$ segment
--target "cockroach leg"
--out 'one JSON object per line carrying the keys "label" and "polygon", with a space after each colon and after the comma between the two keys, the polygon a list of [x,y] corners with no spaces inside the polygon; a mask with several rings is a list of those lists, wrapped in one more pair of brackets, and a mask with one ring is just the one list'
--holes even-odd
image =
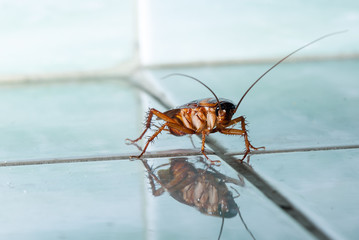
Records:
{"label": "cockroach leg", "polygon": [[178,123],[167,122],[168,127],[175,129],[186,134],[195,134],[195,130],[194,132],[193,130],[178,124]]}
{"label": "cockroach leg", "polygon": [[219,166],[221,165],[221,162],[218,160],[213,160],[209,159],[205,152],[205,139],[208,134],[208,132],[206,131],[202,131],[202,141],[201,152],[205,157],[209,162],[210,160],[210,165],[214,165]]}
{"label": "cockroach leg", "polygon": [[134,140],[126,139],[128,141],[132,143],[134,143],[138,141],[143,138],[143,137],[147,131],[151,126],[152,120],[153,115],[154,115],[161,119],[165,121],[165,122],[162,126],[158,127],[157,131],[149,138],[144,147],[140,155],[138,156],[134,156],[137,158],[141,158],[144,153],[145,153],[148,146],[157,136],[160,133],[168,126],[168,127],[173,128],[182,132],[186,134],[192,134],[196,133],[192,130],[180,125],[177,123],[171,118],[159,111],[153,108],[151,108],[149,112],[147,117],[145,129],[142,133],[138,138]]}
{"label": "cockroach leg", "polygon": [[143,150],[139,156],[137,156],[137,158],[141,158],[144,153],[145,153],[148,146],[157,136],[160,133],[166,128],[164,127],[169,127],[174,128],[180,131],[184,132],[188,134],[193,134],[193,130],[189,129],[177,124],[177,123],[166,122],[149,138],[144,147]]}
{"label": "cockroach leg", "polygon": [[240,159],[241,163],[251,151],[252,148],[254,150],[265,149],[265,147],[259,147],[257,148],[252,145],[249,140],[246,128],[245,118],[242,116],[239,117],[231,120],[226,127],[227,127],[237,124],[235,123],[240,123],[242,129],[238,129],[230,128],[219,129],[219,133],[220,132],[227,135],[241,135],[244,137],[246,150],[241,160]]}
{"label": "cockroach leg", "polygon": [[132,140],[127,138],[126,141],[129,141],[130,143],[134,143],[138,141],[143,138],[143,137],[147,131],[151,126],[152,119],[154,112],[153,110],[156,110],[154,109],[150,109],[149,113],[148,111],[148,116],[147,116],[145,128],[141,135],[137,138],[138,139]]}
{"label": "cockroach leg", "polygon": [[164,124],[149,138],[144,147],[140,155],[135,158],[141,158],[144,153],[145,153],[148,146],[157,136],[167,125],[167,123]]}
{"label": "cockroach leg", "polygon": [[138,138],[134,140],[128,139],[125,140],[131,142],[129,143],[134,143],[138,141],[143,138],[143,137],[147,131],[151,126],[152,120],[153,115],[155,115],[163,120],[167,122],[174,122],[174,120],[157,110],[153,108],[151,108],[148,113],[148,115],[146,121],[145,129],[142,133]]}

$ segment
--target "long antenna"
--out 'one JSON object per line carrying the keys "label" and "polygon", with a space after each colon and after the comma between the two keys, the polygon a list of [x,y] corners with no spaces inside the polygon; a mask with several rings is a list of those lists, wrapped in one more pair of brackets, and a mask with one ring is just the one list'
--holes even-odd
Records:
{"label": "long antenna", "polygon": [[220,105],[219,102],[220,102],[218,98],[214,92],[214,91],[211,90],[208,86],[198,79],[189,75],[184,74],[180,73],[171,73],[173,74],[169,74],[161,78],[163,79],[174,76],[181,76],[189,78],[194,80],[198,82],[208,89],[214,96],[218,104],[220,110],[222,110]]}
{"label": "long antenna", "polygon": [[247,231],[251,236],[253,240],[257,240],[256,239],[253,234],[248,227],[245,222],[240,212],[239,207],[237,207],[238,214],[244,226]]}
{"label": "long antenna", "polygon": [[224,223],[224,215],[223,213],[222,220],[220,231],[218,238],[218,240],[220,240],[222,234]]}
{"label": "long antenna", "polygon": [[343,31],[340,31],[327,34],[317,39],[308,43],[292,52],[280,60],[276,63],[259,77],[247,90],[239,101],[236,107],[234,112],[236,112],[240,104],[244,98],[247,94],[259,80],[261,80],[264,76],[278,65],[291,56],[301,50],[323,39],[334,35],[343,33],[347,31],[347,30]]}

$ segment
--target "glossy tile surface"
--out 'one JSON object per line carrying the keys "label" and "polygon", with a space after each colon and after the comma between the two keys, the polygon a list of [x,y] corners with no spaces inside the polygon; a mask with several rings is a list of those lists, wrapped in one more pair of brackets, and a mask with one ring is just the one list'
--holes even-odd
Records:
{"label": "glossy tile surface", "polygon": [[[148,224],[148,237],[156,239],[214,239],[218,237],[221,221],[221,217],[206,215],[199,212],[200,208],[207,209],[210,200],[204,204],[199,204],[198,208],[189,206],[183,203],[187,200],[191,200],[191,189],[195,189],[199,196],[204,193],[200,194],[202,187],[200,186],[201,178],[205,178],[204,183],[219,187],[215,189],[220,191],[218,182],[213,182],[208,175],[209,173],[220,173],[224,175],[220,178],[216,178],[216,181],[228,181],[226,184],[227,190],[231,192],[245,222],[252,233],[257,239],[269,238],[274,239],[311,239],[311,236],[299,226],[295,222],[266,199],[260,192],[244,179],[238,177],[237,174],[224,163],[219,168],[208,169],[206,173],[197,172],[198,176],[190,187],[186,187],[185,192],[180,194],[170,191],[184,189],[185,184],[183,178],[190,178],[179,175],[169,173],[161,178],[158,172],[169,171],[170,165],[166,165],[156,169],[159,165],[169,163],[169,159],[151,159],[148,163],[157,174],[156,176],[162,180],[162,184],[165,184],[165,176],[176,183],[173,188],[159,196],[155,197],[151,194],[149,189],[146,197],[147,201],[146,217]],[[222,239],[252,239],[238,216],[225,219]],[[199,161],[197,156],[193,158],[186,158],[186,164],[194,167],[198,171],[203,170],[205,166]],[[172,158],[172,161],[180,161],[184,158]],[[193,170],[187,170],[184,174],[190,174]],[[158,190],[161,187],[157,182],[156,186]],[[164,186],[173,186],[172,182]],[[231,181],[239,183],[236,184],[230,183]],[[183,181],[174,180],[178,178]],[[188,193],[188,197],[183,196]],[[231,178],[234,180],[227,180]]]}
{"label": "glossy tile surface", "polygon": [[[258,239],[357,239],[359,235],[357,203],[359,199],[358,184],[359,118],[358,3],[353,1],[270,3],[262,1],[189,2],[131,1],[87,1],[48,3],[9,1],[0,2],[0,66],[0,203],[3,209],[0,218],[0,239],[218,239],[222,221],[220,212],[226,212],[225,203],[229,205],[227,213],[237,214],[237,205],[248,229],[237,215],[225,219],[221,239]],[[198,161],[203,157],[200,152],[201,140],[196,136],[175,137],[164,130],[149,146],[145,155],[148,165],[138,160],[130,160],[131,156],[140,154],[140,148],[162,123],[154,116],[154,125],[137,145],[126,145],[125,138],[135,139],[141,134],[149,108],[166,111],[165,105],[181,105],[196,99],[213,97],[207,89],[193,80],[180,77],[161,79],[165,74],[182,73],[198,78],[214,90],[217,95],[237,102],[249,86],[278,60],[297,48],[327,33],[346,29],[350,31],[323,40],[297,53],[285,62],[265,76],[249,93],[240,106],[236,115],[246,117],[250,140],[254,146],[266,146],[266,154],[252,154],[249,165],[237,165],[229,162],[233,156],[239,159],[245,146],[242,137],[212,134],[209,144],[217,152],[207,154],[211,160],[220,160],[221,165],[209,167]],[[182,158],[179,165],[170,170],[169,159]],[[157,178],[151,186],[150,177]]]}
{"label": "glossy tile surface", "polygon": [[0,75],[57,73],[65,71],[74,71],[97,70],[112,67],[130,58],[133,53],[134,29],[134,19],[132,15],[134,8],[133,1],[123,1],[119,2],[110,0],[70,1],[53,2],[45,1],[20,1],[2,0],[0,6],[1,15],[0,20],[0,50],[1,54],[0,61]]}
{"label": "glossy tile surface", "polygon": [[357,224],[359,221],[359,211],[356,205],[359,200],[359,194],[357,187],[359,180],[358,174],[359,168],[358,160],[359,152],[357,149],[353,150],[339,150],[297,153],[289,153],[255,156],[251,157],[251,162],[254,169],[287,196],[302,208],[307,213],[319,222],[321,222],[328,228],[335,231],[345,238],[354,239],[359,235]]}
{"label": "glossy tile surface", "polygon": [[0,203],[3,207],[0,219],[1,226],[0,235],[1,239],[77,239],[81,238],[92,239],[116,239],[121,238],[126,239],[130,238],[143,239],[145,235],[145,224],[143,220],[143,214],[145,206],[143,195],[144,188],[143,183],[143,171],[139,162],[120,161],[116,162],[84,163],[45,165],[0,168],[0,187],[2,195]]}
{"label": "glossy tile surface", "polygon": [[63,83],[5,85],[0,87],[0,110],[2,114],[0,121],[0,127],[2,134],[0,141],[0,162],[17,160],[82,156],[89,156],[103,154],[127,153],[132,150],[124,144],[125,140],[129,135],[136,134],[137,124],[127,124],[137,118],[137,100],[132,89],[124,81],[111,80],[100,83],[91,82],[81,83],[77,82]]}
{"label": "glossy tile surface", "polygon": [[357,43],[359,39],[359,10],[358,2],[351,0],[340,1],[334,0],[329,2],[315,1],[308,2],[298,1],[293,1],[289,4],[285,1],[270,2],[261,0],[247,1],[226,0],[222,2],[192,1],[185,0],[175,4],[156,0],[150,3],[144,2],[143,19],[139,18],[143,28],[141,37],[142,41],[142,59],[145,64],[163,64],[197,62],[205,63],[223,61],[271,59],[283,56],[297,48],[325,34],[337,31],[348,30],[346,34],[327,39],[314,46],[310,47],[311,51],[306,50],[299,54],[303,56],[325,56],[350,54],[359,52]]}
{"label": "glossy tile surface", "polygon": [[[0,185],[3,196],[0,201],[6,207],[0,220],[5,227],[0,233],[3,238],[24,239],[75,239],[86,236],[92,239],[112,239],[132,237],[136,239],[165,239],[172,238],[205,239],[218,237],[222,218],[203,215],[197,210],[177,201],[167,192],[157,197],[153,196],[141,161],[114,160],[101,162],[69,163],[46,165],[0,167]],[[151,106],[163,111],[163,106],[144,94],[122,80],[110,80],[99,82],[73,82],[21,85],[2,85],[1,90],[1,112],[6,113],[2,119],[2,161],[32,160],[36,159],[119,154],[132,154],[140,152],[137,148],[124,143],[125,138],[137,138],[143,129],[143,118],[147,109]],[[356,107],[358,97],[355,78],[357,61],[338,61],[333,62],[299,63],[284,64],[267,79],[260,83],[246,98],[240,111],[245,112],[249,123],[250,135],[253,145],[264,145],[269,149],[287,149],[299,147],[347,145],[358,143],[355,125],[357,120]],[[356,182],[356,163],[357,149],[351,150],[252,155],[250,162],[255,170],[291,201],[316,224],[330,236],[353,239],[357,236],[355,211],[357,199]],[[228,186],[233,195],[241,194],[235,200],[248,227],[257,239],[312,239],[311,235],[244,178],[245,186],[233,186],[236,190]],[[243,84],[250,85],[254,76],[266,69],[267,65],[235,66],[180,70],[204,80],[221,96],[236,99]],[[200,85],[186,79],[159,81],[169,95],[177,102],[194,100],[191,95],[201,98],[208,96],[208,92]],[[181,154],[194,149],[189,137],[175,137],[164,132],[150,146],[147,152],[162,151],[171,155]],[[224,220],[223,239],[251,238],[237,215],[236,217]],[[244,145],[242,138],[215,134],[214,138],[231,152],[240,152]],[[221,166],[214,168],[224,174],[239,179],[236,173],[222,161]],[[167,162],[167,158],[150,159],[151,167]],[[160,76],[172,70],[156,71],[151,72],[156,76]],[[200,140],[194,135],[193,140],[198,153]],[[337,75],[329,74],[327,69],[334,69]],[[230,87],[218,78],[228,80]],[[220,159],[214,155],[209,155],[212,160]],[[194,156],[189,158],[191,162],[199,158]],[[203,165],[197,163],[196,168],[203,169]],[[286,85],[288,75],[292,84]],[[338,74],[344,77],[338,82]],[[247,79],[241,83],[235,79]],[[291,71],[299,74],[290,76]],[[336,126],[337,121],[344,122]],[[309,91],[307,85],[313,86]]]}

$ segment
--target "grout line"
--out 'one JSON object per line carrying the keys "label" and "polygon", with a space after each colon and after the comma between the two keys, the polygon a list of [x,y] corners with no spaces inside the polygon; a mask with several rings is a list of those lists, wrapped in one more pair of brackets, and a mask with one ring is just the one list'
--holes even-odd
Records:
{"label": "grout line", "polygon": [[0,85],[6,84],[29,83],[55,82],[78,81],[99,80],[111,78],[126,78],[131,76],[134,71],[138,68],[138,64],[135,56],[133,59],[129,59],[115,66],[102,69],[95,70],[73,71],[57,72],[51,73],[53,72],[36,73],[13,75],[0,75]]}
{"label": "grout line", "polygon": [[[252,59],[237,59],[223,60],[203,61],[199,61],[171,63],[167,63],[149,64],[144,66],[145,69],[152,69],[181,68],[206,67],[210,66],[211,67],[227,65],[262,64],[269,64],[277,61],[279,58],[265,58],[261,59],[256,58]],[[350,60],[354,60],[359,59],[359,54],[356,53],[352,54],[343,54],[324,56],[312,56],[298,57],[286,60],[286,63],[293,63],[313,61],[313,62],[318,61],[331,61]]]}
{"label": "grout line", "polygon": [[[70,81],[84,81],[101,80],[105,78],[120,78],[129,77],[136,71],[137,67],[136,59],[131,59],[115,67],[92,71],[75,71],[52,73],[38,73],[14,75],[0,75],[0,85],[23,83],[61,82]],[[145,69],[152,69],[181,68],[186,67],[190,68],[197,67],[206,67],[210,66],[213,67],[227,65],[261,64],[266,64],[275,62],[277,59],[268,58],[266,59],[238,59],[214,61],[206,61],[175,63],[169,63],[149,64],[142,67]],[[288,63],[315,61],[327,61],[354,60],[359,59],[359,54],[341,54],[343,55],[321,56],[317,56],[299,57],[285,61]]]}
{"label": "grout line", "polygon": [[12,84],[47,83],[61,83],[71,81],[97,81],[105,79],[112,79],[125,78],[130,76],[130,73],[120,72],[113,72],[109,70],[102,72],[92,72],[66,73],[42,74],[24,75],[4,76],[0,76],[0,85]]}
{"label": "grout line", "polygon": [[[338,150],[350,149],[354,149],[358,148],[359,150],[359,145],[341,145],[339,146],[329,146],[313,147],[293,148],[284,149],[264,150],[253,151],[249,154],[253,155],[266,154],[285,153],[301,152],[316,151]],[[224,154],[227,155],[231,155],[229,156],[239,155],[243,155],[243,152],[228,152]]]}
{"label": "grout line", "polygon": [[[47,158],[35,160],[26,159],[22,160],[0,162],[0,167],[20,166],[37,165],[55,164],[66,163],[71,163],[94,162],[108,161],[131,160],[135,161],[139,159],[131,157],[139,153],[135,153],[133,154],[118,154],[110,155],[88,156],[71,157],[57,158]],[[178,150],[149,152],[144,155],[143,158],[151,159],[152,158],[169,158],[181,156],[193,156],[202,155],[198,149],[176,149]],[[214,155],[214,152],[207,151],[209,155]]]}
{"label": "grout line", "polygon": [[128,160],[130,156],[126,155],[109,155],[107,156],[96,156],[90,157],[86,156],[82,157],[73,157],[57,158],[53,158],[34,160],[28,160],[8,161],[2,162],[0,163],[0,167],[18,166],[39,165],[52,164],[67,163],[71,163],[92,162],[101,161],[122,160]]}
{"label": "grout line", "polygon": [[[138,153],[134,153],[132,154],[117,154],[109,155],[87,156],[72,157],[56,158],[49,158],[39,159],[35,160],[27,159],[12,161],[8,161],[0,162],[0,167],[18,166],[37,165],[51,164],[68,163],[94,162],[105,161],[109,161],[128,160],[132,158],[130,157]],[[318,151],[338,150],[351,149],[359,149],[359,145],[345,145],[341,146],[328,146],[308,148],[299,148],[285,149],[269,150],[253,151],[250,155],[266,154],[287,153],[299,152]],[[155,158],[169,158],[181,156],[198,156],[202,155],[199,149],[177,149],[173,150],[167,151],[162,151],[146,152],[143,157],[148,159]],[[243,155],[243,152],[223,152],[223,155],[233,157],[240,155]],[[206,151],[208,155],[215,155],[218,153],[207,149]],[[137,160],[134,157],[133,160]]]}

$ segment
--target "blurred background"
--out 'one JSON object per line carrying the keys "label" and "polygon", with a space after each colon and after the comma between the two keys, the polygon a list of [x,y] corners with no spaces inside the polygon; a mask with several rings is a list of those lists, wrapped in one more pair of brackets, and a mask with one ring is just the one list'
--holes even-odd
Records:
{"label": "blurred background", "polygon": [[0,41],[1,79],[7,81],[10,77],[24,75],[95,71],[119,68],[134,60],[139,64],[148,66],[157,65],[247,61],[260,61],[277,59],[305,43],[327,33],[344,30],[350,30],[345,35],[339,36],[311,47],[310,51],[303,51],[296,57],[331,57],[335,56],[350,57],[358,55],[358,3],[354,1],[293,1],[289,3],[282,1],[232,1],[228,0],[220,2],[212,1],[137,1],[64,1],[60,2],[36,1],[11,1],[1,0],[0,5],[1,13],[1,37]]}
{"label": "blurred background", "polygon": [[[301,148],[325,148],[331,150],[322,152],[256,155],[251,159],[254,169],[292,201],[330,237],[325,239],[355,239],[359,236],[357,200],[359,131],[357,127],[359,96],[359,2],[352,0],[321,1],[205,0],[194,1],[124,0],[28,1],[16,0],[0,0],[0,203],[3,208],[0,218],[0,237],[6,239],[123,239],[200,239],[217,238],[221,220],[205,216],[174,201],[168,195],[157,200],[151,194],[141,161],[129,161],[129,155],[139,154],[137,148],[123,144],[126,138],[135,138],[140,134],[146,110],[150,107],[165,109],[158,99],[169,105],[180,104],[210,95],[203,87],[187,80],[161,81],[161,77],[169,73],[180,72],[197,77],[212,87],[219,96],[229,98],[236,102],[247,87],[274,63],[299,47],[325,34],[346,30],[346,32],[321,41],[301,51],[270,73],[272,78],[261,82],[240,110],[248,117],[251,141],[255,147],[266,146],[268,150],[281,150]],[[247,187],[239,189],[241,212],[257,239],[312,239],[318,238],[305,230],[247,181]],[[183,152],[193,148],[188,138],[182,139],[163,134],[148,151],[172,151],[174,146]],[[240,220],[226,221],[223,239],[250,238]],[[223,136],[215,136],[231,154],[241,153],[243,141]],[[235,178],[238,174],[223,163],[224,172]],[[149,95],[138,90],[138,85],[153,93]],[[333,151],[344,146],[347,150]],[[58,161],[62,164],[45,165]],[[194,141],[198,149],[201,143]]]}

